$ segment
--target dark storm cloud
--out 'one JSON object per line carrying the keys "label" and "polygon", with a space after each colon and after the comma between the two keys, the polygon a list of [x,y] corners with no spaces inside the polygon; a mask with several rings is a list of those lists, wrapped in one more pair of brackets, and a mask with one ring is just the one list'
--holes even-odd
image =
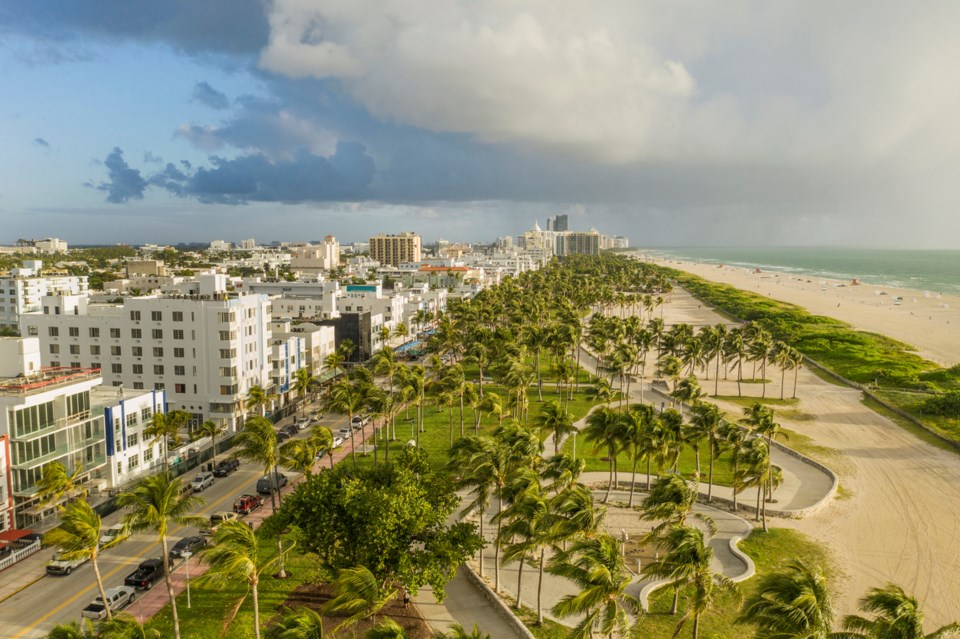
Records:
{"label": "dark storm cloud", "polygon": [[49,148],[51,146],[50,145],[47,140],[41,137],[38,137],[34,139],[34,143],[38,146],[45,148]]}
{"label": "dark storm cloud", "polygon": [[234,55],[255,55],[267,42],[269,30],[262,0],[167,0],[161,3],[154,0],[88,0],[81,2],[70,0],[32,0],[28,2],[0,2],[0,32],[14,32],[36,37],[51,43],[61,40],[81,41],[92,35],[106,39],[123,39],[166,43],[179,50],[192,54],[215,53]]}
{"label": "dark storm cloud", "polygon": [[147,183],[139,170],[130,168],[124,159],[122,149],[116,146],[103,162],[108,170],[108,181],[104,182],[97,186],[98,190],[108,192],[107,201],[113,203],[125,203],[132,199],[142,199]]}
{"label": "dark storm cloud", "polygon": [[194,100],[216,110],[222,110],[229,107],[229,100],[225,94],[215,89],[205,81],[196,83],[192,96]]}

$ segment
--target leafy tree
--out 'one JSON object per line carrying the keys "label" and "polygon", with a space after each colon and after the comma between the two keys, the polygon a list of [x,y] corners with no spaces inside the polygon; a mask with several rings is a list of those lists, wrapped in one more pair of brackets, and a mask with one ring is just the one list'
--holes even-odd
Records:
{"label": "leafy tree", "polygon": [[162,459],[165,466],[168,455],[168,445],[171,441],[175,447],[179,446],[182,442],[181,430],[189,423],[190,414],[182,410],[175,410],[167,413],[157,412],[153,413],[151,424],[143,430],[144,437],[152,437],[151,445],[160,442]]}
{"label": "leafy tree", "polygon": [[445,633],[437,633],[434,639],[492,639],[490,635],[482,632],[475,623],[471,631],[467,631],[459,624],[455,624]]}
{"label": "leafy tree", "polygon": [[408,446],[393,461],[370,468],[354,468],[341,464],[328,472],[316,474],[300,485],[286,501],[280,516],[284,525],[298,525],[304,549],[318,554],[324,567],[334,570],[364,566],[374,575],[379,584],[415,591],[425,584],[431,585],[438,598],[443,598],[444,585],[453,575],[457,567],[479,548],[481,542],[474,525],[463,522],[447,524],[459,501],[447,476],[433,471],[426,461],[426,452]]}
{"label": "leafy tree", "polygon": [[101,625],[99,639],[163,639],[163,634],[159,630],[147,627],[139,622],[135,617],[127,613],[120,613],[111,619],[106,621]]}
{"label": "leafy tree", "polygon": [[204,437],[210,437],[213,455],[212,462],[216,466],[216,438],[226,432],[225,427],[212,421],[206,420],[193,432],[193,436],[197,439]]}
{"label": "leafy tree", "polygon": [[960,637],[960,623],[951,623],[929,634],[924,633],[923,624],[924,616],[916,599],[908,594],[899,586],[889,582],[885,587],[871,589],[859,602],[860,609],[875,616],[871,619],[857,615],[850,615],[844,618],[843,626],[847,632],[838,634],[844,639],[935,639]]}
{"label": "leafy tree", "polygon": [[380,581],[364,566],[340,569],[332,585],[336,594],[324,608],[324,613],[348,617],[335,628],[337,632],[364,619],[372,617],[373,623],[377,623],[377,614],[398,595],[399,589],[382,586]]}
{"label": "leafy tree", "polygon": [[753,592],[744,601],[736,622],[755,625],[754,639],[830,639],[834,616],[826,580],[821,571],[809,567],[798,558],[788,562],[784,569],[762,576]]}
{"label": "leafy tree", "polygon": [[97,634],[92,623],[89,620],[85,619],[79,623],[75,621],[68,622],[55,625],[46,635],[46,639],[97,639]]}
{"label": "leafy tree", "polygon": [[278,399],[278,395],[269,392],[259,385],[254,385],[249,389],[246,397],[245,406],[248,411],[258,411],[261,417],[266,417],[266,408],[271,405],[274,401]]}
{"label": "leafy tree", "polygon": [[281,607],[281,617],[270,625],[264,633],[265,639],[324,639],[323,618],[319,612],[307,607],[299,607],[295,608]]}
{"label": "leafy tree", "polygon": [[[78,465],[72,474],[68,474],[65,467],[58,461],[52,461],[42,467],[41,476],[36,483],[41,505],[56,504],[61,502],[77,489],[77,481],[82,471],[82,467]],[[83,489],[80,495],[85,495],[87,491]]]}

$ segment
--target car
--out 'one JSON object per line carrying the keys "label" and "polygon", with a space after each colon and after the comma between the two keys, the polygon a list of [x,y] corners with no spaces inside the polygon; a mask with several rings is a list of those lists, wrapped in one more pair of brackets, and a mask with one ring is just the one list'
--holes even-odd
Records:
{"label": "car", "polygon": [[171,562],[175,559],[183,558],[185,551],[193,554],[207,546],[207,540],[201,536],[195,535],[182,538],[169,550],[168,557]]}
{"label": "car", "polygon": [[332,448],[336,448],[340,446],[344,443],[344,439],[342,436],[338,435],[334,435],[333,438]]}
{"label": "car", "polygon": [[310,415],[313,420],[317,421],[324,418],[324,415],[322,411],[318,409],[312,410]]}
{"label": "car", "polygon": [[140,590],[150,590],[157,581],[165,576],[165,569],[163,561],[159,558],[153,558],[142,561],[134,572],[130,574],[125,578],[124,585]]}
{"label": "car", "polygon": [[356,415],[351,419],[351,424],[354,430],[358,430],[364,426],[369,422],[369,417],[365,415]]}
{"label": "car", "polygon": [[303,417],[296,420],[295,424],[294,424],[298,431],[301,431],[305,429],[310,425],[312,421],[310,417]]}
{"label": "car", "polygon": [[239,459],[235,458],[229,458],[221,460],[214,468],[213,473],[214,477],[226,477],[231,473],[239,469],[240,465]]}
{"label": "car", "polygon": [[[121,610],[131,604],[136,598],[136,593],[134,588],[127,586],[119,586],[110,588],[105,591],[106,601],[111,612],[115,612]],[[95,600],[85,607],[81,613],[82,617],[98,621],[106,618],[107,611],[102,598],[99,595]]]}
{"label": "car", "polygon": [[87,562],[89,558],[73,559],[66,559],[62,556],[65,551],[62,549],[56,552],[52,557],[51,561],[46,564],[45,569],[47,574],[58,575],[70,575],[74,569]]}
{"label": "car", "polygon": [[296,424],[292,424],[284,427],[283,432],[285,432],[291,437],[295,436],[300,430]]}
{"label": "car", "polygon": [[276,436],[276,440],[278,444],[286,441],[291,438],[290,434],[284,430],[280,430]]}
{"label": "car", "polygon": [[220,511],[210,515],[208,525],[204,526],[200,531],[201,534],[206,535],[213,535],[221,524],[230,521],[235,521],[239,519],[239,517],[237,513],[230,511]]}
{"label": "car", "polygon": [[338,430],[338,436],[343,440],[350,437],[353,430],[349,427],[343,427]]}
{"label": "car", "polygon": [[101,531],[101,535],[99,541],[99,545],[102,547],[111,543],[118,543],[130,536],[130,532],[128,528],[121,524],[117,524],[107,527]]}
{"label": "car", "polygon": [[202,472],[192,479],[190,483],[192,488],[195,492],[199,492],[214,484],[215,478],[213,474],[209,472]]}
{"label": "car", "polygon": [[275,476],[272,472],[269,476],[265,476],[259,479],[257,482],[256,492],[259,494],[268,495],[278,490],[278,487],[283,488],[288,482],[288,481],[285,475],[278,473]]}
{"label": "car", "polygon": [[248,515],[254,510],[261,507],[262,503],[262,499],[258,495],[243,494],[234,501],[233,508],[234,512],[244,516]]}

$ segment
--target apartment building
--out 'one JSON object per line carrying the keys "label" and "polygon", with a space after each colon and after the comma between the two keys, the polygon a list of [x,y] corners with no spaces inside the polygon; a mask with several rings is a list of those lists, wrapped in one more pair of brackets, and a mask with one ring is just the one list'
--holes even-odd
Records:
{"label": "apartment building", "polygon": [[14,502],[12,486],[11,453],[8,433],[1,433],[0,438],[0,532],[15,528],[14,511]]}
{"label": "apartment building", "polygon": [[292,254],[290,265],[291,272],[316,273],[335,269],[339,266],[340,250],[340,245],[334,236],[328,235],[320,245],[309,245],[292,249]]}
{"label": "apartment building", "polygon": [[142,432],[151,426],[154,414],[165,412],[165,394],[164,390],[134,391],[122,387],[102,386],[92,390],[91,400],[95,405],[103,407],[107,461],[104,476],[111,488],[129,485],[144,476],[156,473],[168,467],[169,461],[164,463],[162,445]]}
{"label": "apartment building", "polygon": [[38,337],[42,344],[41,354],[43,366],[64,366],[102,369],[104,384],[132,389],[165,391],[165,410],[184,410],[191,414],[191,428],[207,420],[220,421],[231,431],[241,427],[244,413],[243,401],[252,386],[271,387],[271,366],[270,301],[266,295],[226,293],[223,276],[202,277],[197,294],[127,298],[120,304],[89,304],[87,296],[49,296],[42,299],[42,310],[21,316],[21,334]]}
{"label": "apartment building", "polygon": [[421,246],[421,238],[418,234],[411,232],[404,232],[397,235],[388,235],[382,234],[370,238],[370,258],[377,261],[382,265],[389,265],[396,266],[404,262],[418,262],[422,259]]}
{"label": "apartment building", "polygon": [[58,293],[83,294],[89,290],[87,276],[41,276],[42,261],[38,260],[23,261],[23,266],[12,270],[8,276],[0,276],[0,326],[18,328],[20,315],[40,310],[42,296]]}
{"label": "apartment building", "polygon": [[[275,318],[271,325],[271,333],[274,340],[284,340],[294,337],[302,341],[301,360],[296,369],[305,368],[315,377],[319,377],[323,374],[326,357],[335,350],[335,332],[332,326],[322,326],[310,323],[296,323],[289,321]],[[295,381],[297,371],[293,370],[291,382]],[[274,359],[275,367],[278,359]]]}
{"label": "apartment building", "polygon": [[556,237],[556,254],[560,256],[575,255],[575,254],[598,255],[600,251],[600,234],[595,230],[584,232],[568,232],[561,234]]}

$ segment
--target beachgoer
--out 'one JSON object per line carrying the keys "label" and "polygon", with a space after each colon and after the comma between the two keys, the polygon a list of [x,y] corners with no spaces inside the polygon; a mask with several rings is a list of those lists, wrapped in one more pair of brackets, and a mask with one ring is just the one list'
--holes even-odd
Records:
{"label": "beachgoer", "polygon": [[403,606],[405,609],[409,607],[410,600],[409,596],[406,592],[403,597]]}

